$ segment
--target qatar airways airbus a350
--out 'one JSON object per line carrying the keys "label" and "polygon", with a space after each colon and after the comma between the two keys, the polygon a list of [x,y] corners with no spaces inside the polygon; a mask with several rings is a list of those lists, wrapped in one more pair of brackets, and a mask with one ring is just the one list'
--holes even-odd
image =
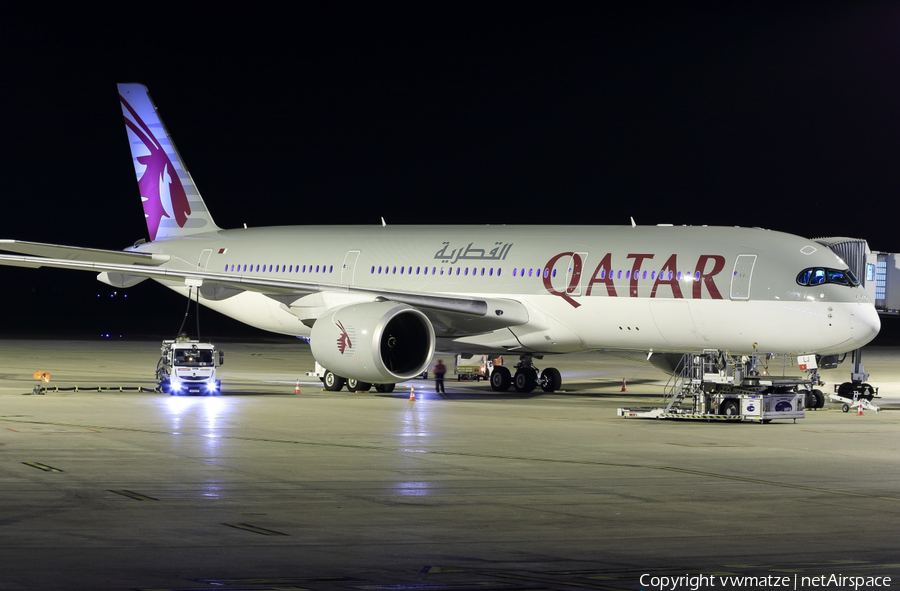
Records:
{"label": "qatar airways airbus a350", "polygon": [[[657,226],[284,226],[219,229],[160,119],[145,86],[120,83],[119,96],[150,237],[121,252],[10,240],[0,242],[0,264],[25,267],[52,267],[99,272],[99,280],[117,287],[130,287],[149,278],[237,320],[268,331],[309,338],[315,359],[328,370],[325,381],[333,386],[347,378],[385,388],[424,372],[435,351],[523,355],[529,358],[596,349],[689,353],[713,347],[739,353],[837,354],[856,349],[874,339],[881,325],[872,302],[844,262],[827,248],[803,237],[761,229]],[[514,377],[503,367],[491,375],[494,389],[506,390],[512,381],[519,390],[560,389],[560,373],[550,366],[539,373],[526,366]]]}

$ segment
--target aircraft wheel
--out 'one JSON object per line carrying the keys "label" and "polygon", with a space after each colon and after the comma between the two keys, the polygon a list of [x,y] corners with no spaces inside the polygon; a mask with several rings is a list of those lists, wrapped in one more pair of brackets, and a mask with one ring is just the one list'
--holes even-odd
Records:
{"label": "aircraft wheel", "polygon": [[844,403],[842,406],[842,410],[844,413],[848,413],[850,409],[850,407],[848,404]]}
{"label": "aircraft wheel", "polygon": [[328,370],[326,370],[323,380],[324,386],[327,391],[337,391],[341,390],[345,383],[345,378],[339,376]]}
{"label": "aircraft wheel", "polygon": [[740,412],[738,401],[733,399],[726,399],[720,407],[720,414],[726,416],[738,416]]}
{"label": "aircraft wheel", "polygon": [[524,393],[529,393],[533,391],[537,385],[537,372],[532,368],[521,368],[516,371],[514,382],[515,389],[519,392]]}
{"label": "aircraft wheel", "polygon": [[492,389],[495,391],[502,392],[508,391],[511,384],[511,375],[509,371],[506,367],[500,366],[493,369],[490,380]]}
{"label": "aircraft wheel", "polygon": [[825,401],[824,393],[820,390],[816,389],[811,392],[815,398],[815,409],[820,409],[824,407]]}
{"label": "aircraft wheel", "polygon": [[853,384],[849,382],[843,382],[838,388],[837,394],[842,397],[849,398],[853,398],[854,388]]}
{"label": "aircraft wheel", "polygon": [[394,391],[395,385],[393,382],[388,384],[375,384],[376,391],[380,393],[390,393]]}
{"label": "aircraft wheel", "polygon": [[356,392],[363,391],[367,392],[371,389],[372,385],[371,383],[364,382],[357,380],[353,378],[348,378],[346,382],[346,386],[348,391],[352,392]]}
{"label": "aircraft wheel", "polygon": [[811,401],[810,392],[804,389],[797,390],[797,394],[801,395],[802,397],[804,408],[810,408]]}
{"label": "aircraft wheel", "polygon": [[860,398],[864,398],[871,402],[874,398],[874,390],[871,385],[867,383],[863,383],[860,388],[860,395],[859,393]]}
{"label": "aircraft wheel", "polygon": [[541,372],[540,384],[543,391],[548,392],[553,392],[559,390],[561,387],[561,373],[555,368],[546,368]]}

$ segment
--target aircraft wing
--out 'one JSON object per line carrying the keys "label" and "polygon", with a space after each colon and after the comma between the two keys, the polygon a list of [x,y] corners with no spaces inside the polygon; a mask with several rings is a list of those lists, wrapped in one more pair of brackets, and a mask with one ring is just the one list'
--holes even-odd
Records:
{"label": "aircraft wing", "polygon": [[197,287],[205,298],[216,300],[226,299],[245,291],[261,293],[288,306],[302,297],[317,293],[330,292],[363,295],[378,299],[394,301],[422,309],[435,325],[435,329],[446,334],[477,334],[528,323],[528,312],[523,304],[513,299],[454,296],[388,290],[329,283],[267,278],[206,271],[176,269],[162,265],[169,260],[169,256],[125,251],[111,251],[7,240],[0,240],[0,250],[28,253],[24,255],[0,255],[0,265],[33,268],[47,267],[96,272],[115,278],[112,284],[128,287],[148,278],[166,282],[182,282],[186,285]]}
{"label": "aircraft wing", "polygon": [[[112,263],[139,264],[157,266],[166,262],[172,258],[168,255],[111,250],[93,249],[6,239],[0,239],[0,251],[12,252],[40,257],[47,257],[59,259],[89,261],[104,263]],[[30,265],[17,265],[21,266],[32,266]]]}

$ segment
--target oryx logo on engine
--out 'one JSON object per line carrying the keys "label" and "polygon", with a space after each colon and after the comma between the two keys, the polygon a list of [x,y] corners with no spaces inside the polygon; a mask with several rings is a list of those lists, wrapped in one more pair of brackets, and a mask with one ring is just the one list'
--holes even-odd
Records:
{"label": "oryx logo on engine", "polygon": [[340,353],[343,355],[346,349],[352,348],[352,343],[349,336],[347,332],[339,320],[334,323],[340,329],[342,334],[338,337],[337,342],[337,347]]}

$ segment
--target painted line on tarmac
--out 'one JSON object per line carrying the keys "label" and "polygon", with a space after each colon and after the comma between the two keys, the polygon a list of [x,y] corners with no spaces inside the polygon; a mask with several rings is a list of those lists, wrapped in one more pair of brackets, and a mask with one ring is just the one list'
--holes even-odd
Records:
{"label": "painted line on tarmac", "polygon": [[35,462],[22,462],[22,464],[44,471],[49,472],[55,472],[59,473],[64,472],[63,470]]}
{"label": "painted line on tarmac", "polygon": [[127,490],[117,490],[109,489],[109,492],[111,492],[140,501],[158,501],[158,499]]}
{"label": "painted line on tarmac", "polygon": [[274,536],[288,536],[288,534],[244,523],[223,523],[221,524],[233,528],[263,535]]}
{"label": "painted line on tarmac", "polygon": [[[198,434],[146,429],[73,424],[0,418],[4,422],[86,428],[114,431],[207,438],[214,437],[218,439],[298,445],[317,447],[353,449],[376,451],[410,453],[421,453],[449,457],[462,457],[578,465],[645,469],[656,470],[748,483],[844,496],[900,502],[900,498],[809,486],[724,474],[665,466],[596,461],[514,456],[505,455],[418,449],[409,449],[385,446],[335,443],[239,436]],[[34,467],[39,467],[31,463],[23,462]],[[52,471],[63,471],[51,468]]]}

